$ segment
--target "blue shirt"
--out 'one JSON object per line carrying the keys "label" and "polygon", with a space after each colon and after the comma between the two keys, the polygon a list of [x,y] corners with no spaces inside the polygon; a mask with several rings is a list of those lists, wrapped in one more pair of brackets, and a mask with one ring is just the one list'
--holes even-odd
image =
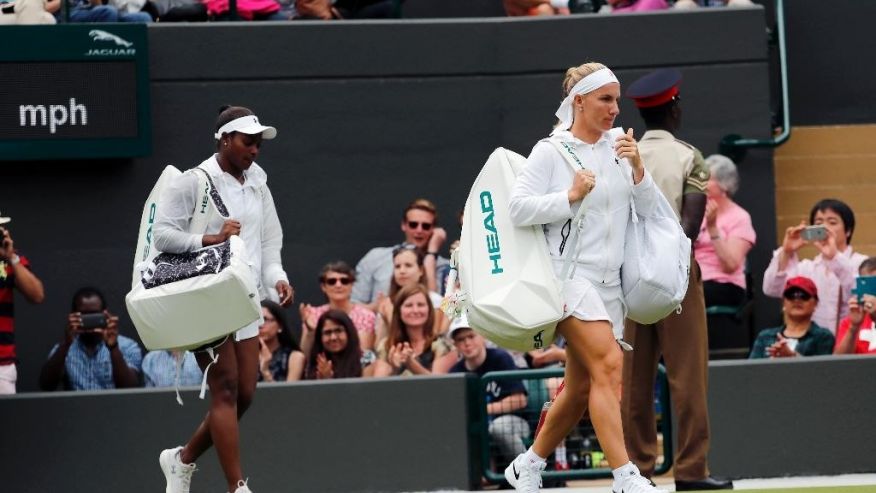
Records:
{"label": "blue shirt", "polygon": [[[74,390],[90,390],[113,389],[115,385],[112,374],[112,366],[110,350],[101,342],[93,356],[89,354],[83,343],[76,337],[70,347],[65,360],[65,389]],[[125,361],[131,369],[140,372],[142,363],[142,355],[139,345],[132,339],[119,335],[117,343]],[[60,345],[56,344],[49,353],[49,359],[57,350]]]}
{"label": "blue shirt", "polygon": [[[511,355],[504,350],[496,348],[486,348],[486,360],[475,370],[467,370],[464,359],[457,362],[449,371],[451,373],[474,373],[480,376],[493,371],[505,371],[518,369],[515,364]],[[521,393],[526,393],[525,385],[519,380],[500,380],[488,382],[486,389],[486,402],[488,403],[499,401],[511,395]]]}
{"label": "blue shirt", "polygon": [[[176,359],[170,351],[162,350],[148,352],[142,362],[145,387],[175,387],[176,367]],[[180,386],[196,386],[201,384],[203,374],[193,353],[186,351],[184,355],[183,363],[180,374]]]}

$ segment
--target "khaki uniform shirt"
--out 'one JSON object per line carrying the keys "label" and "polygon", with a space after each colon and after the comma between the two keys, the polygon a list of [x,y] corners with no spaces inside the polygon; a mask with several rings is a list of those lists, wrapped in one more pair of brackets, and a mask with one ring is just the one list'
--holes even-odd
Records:
{"label": "khaki uniform shirt", "polygon": [[639,142],[639,151],[646,169],[650,172],[657,185],[672,206],[677,216],[681,218],[682,195],[689,193],[705,193],[706,187],[710,174],[706,166],[701,152],[693,146],[683,141],[676,139],[670,132],[663,130],[649,130],[644,134]]}

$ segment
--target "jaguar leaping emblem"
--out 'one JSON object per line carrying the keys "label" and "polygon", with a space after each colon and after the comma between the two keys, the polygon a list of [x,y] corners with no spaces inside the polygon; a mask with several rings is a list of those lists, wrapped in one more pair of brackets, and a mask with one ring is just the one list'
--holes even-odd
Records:
{"label": "jaguar leaping emblem", "polygon": [[134,44],[114,34],[102,30],[94,29],[89,31],[89,36],[91,36],[94,41],[107,41],[114,42],[117,46],[121,46],[129,48]]}

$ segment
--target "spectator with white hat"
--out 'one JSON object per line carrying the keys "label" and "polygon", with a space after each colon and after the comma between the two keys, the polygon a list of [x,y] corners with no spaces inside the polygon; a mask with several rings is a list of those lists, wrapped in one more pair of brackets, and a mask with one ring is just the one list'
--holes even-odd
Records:
{"label": "spectator with white hat", "polygon": [[[496,380],[488,383],[485,390],[491,442],[497,445],[500,455],[498,459],[503,466],[519,454],[525,452],[524,440],[530,436],[530,427],[527,421],[516,413],[527,407],[527,392],[521,380]],[[485,339],[471,328],[465,315],[452,321],[448,331],[448,335],[462,358],[450,369],[450,373],[472,373],[482,376],[488,372],[512,370],[517,369],[510,354],[503,349],[487,347]]]}

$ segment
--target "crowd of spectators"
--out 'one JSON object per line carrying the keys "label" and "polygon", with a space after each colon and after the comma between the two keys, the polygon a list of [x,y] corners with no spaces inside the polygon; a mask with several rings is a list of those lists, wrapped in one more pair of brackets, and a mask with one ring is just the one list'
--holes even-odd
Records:
{"label": "crowd of spectators", "polygon": [[[136,22],[140,23],[161,22],[191,22],[240,20],[251,21],[269,20],[276,21],[366,19],[381,19],[403,17],[404,0],[237,0],[234,15],[229,0],[66,0],[66,18],[61,6],[62,0],[5,0],[0,2],[3,8],[0,12],[0,24],[54,24],[58,22]],[[616,14],[673,9],[685,10],[712,7],[747,7],[753,5],[752,0],[494,0],[501,3],[507,16],[544,16],[582,14]]]}
{"label": "crowd of spectators", "polygon": [[[264,322],[259,331],[259,381],[271,382],[313,379],[443,373],[460,370],[466,357],[454,335],[465,322],[449,320],[439,307],[442,297],[438,292],[449,261],[438,253],[447,236],[437,223],[437,208],[427,199],[416,199],[404,209],[401,226],[405,241],[396,245],[371,249],[354,268],[342,260],[328,262],[317,275],[326,302],[315,306],[303,301],[299,306],[301,330],[294,330],[286,309],[268,299],[262,303]],[[854,294],[857,276],[876,276],[876,260],[854,251],[851,244],[855,226],[855,215],[848,205],[838,199],[824,199],[812,206],[808,221],[788,228],[763,277],[763,293],[782,299],[781,325],[761,330],[751,343],[750,358],[772,358],[832,354],[876,354],[873,294]],[[151,351],[144,355],[137,341],[119,334],[119,320],[98,288],[84,287],[75,292],[60,341],[51,348],[38,379],[41,390],[86,390],[149,386],[197,385],[203,377],[192,354],[184,351]],[[697,263],[702,267],[706,305],[740,305],[746,299],[746,256],[756,241],[750,215],[731,199],[739,186],[739,175],[732,160],[715,154],[704,161],[712,173],[706,188],[706,210],[694,248]],[[30,269],[30,261],[15,249],[10,231],[0,228],[4,240],[0,258],[0,291],[11,315],[14,288],[28,300],[37,304],[43,300],[43,285]],[[514,368],[539,368],[564,365],[565,356],[562,339],[545,348],[527,353],[507,353]],[[15,368],[13,316],[0,321],[0,361],[0,379],[5,393],[15,392],[15,376],[6,371]],[[807,225],[825,225],[826,237],[812,240],[803,239]],[[798,250],[809,243],[820,252],[814,259],[798,259]],[[499,350],[487,341],[476,339],[490,347],[489,355]],[[548,382],[552,393],[560,383]]]}

